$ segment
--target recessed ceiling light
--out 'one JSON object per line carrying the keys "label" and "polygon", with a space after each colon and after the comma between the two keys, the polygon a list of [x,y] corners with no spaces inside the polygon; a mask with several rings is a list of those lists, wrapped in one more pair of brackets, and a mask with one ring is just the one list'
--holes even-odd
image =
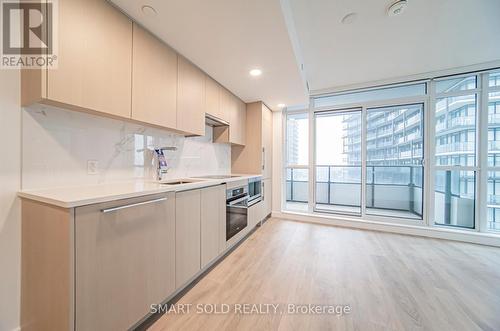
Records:
{"label": "recessed ceiling light", "polygon": [[282,103],[281,103],[276,106],[279,108],[284,108],[286,105]]}
{"label": "recessed ceiling light", "polygon": [[250,70],[249,74],[252,76],[256,77],[261,75],[262,74],[262,70],[260,69],[253,69],[251,70]]}
{"label": "recessed ceiling light", "polygon": [[400,0],[395,2],[388,8],[387,15],[391,17],[394,16],[396,16],[402,13],[406,7],[407,5],[407,1],[405,0]]}
{"label": "recessed ceiling light", "polygon": [[155,8],[149,5],[144,5],[141,7],[142,13],[149,17],[153,17],[157,15],[157,12]]}
{"label": "recessed ceiling light", "polygon": [[355,21],[357,17],[357,13],[353,12],[351,13],[349,13],[342,18],[341,21],[342,24],[351,24]]}

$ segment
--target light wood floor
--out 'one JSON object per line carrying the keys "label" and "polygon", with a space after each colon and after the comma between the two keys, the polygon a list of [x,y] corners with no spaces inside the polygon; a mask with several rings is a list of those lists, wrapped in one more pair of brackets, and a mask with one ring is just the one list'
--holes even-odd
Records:
{"label": "light wood floor", "polygon": [[343,317],[328,315],[292,315],[288,314],[248,315],[229,314],[223,315],[197,314],[194,308],[190,314],[164,315],[149,330],[381,330],[500,330],[500,248],[440,240],[271,219],[266,223],[185,295],[178,303],[206,304],[262,303],[349,304],[353,312]]}

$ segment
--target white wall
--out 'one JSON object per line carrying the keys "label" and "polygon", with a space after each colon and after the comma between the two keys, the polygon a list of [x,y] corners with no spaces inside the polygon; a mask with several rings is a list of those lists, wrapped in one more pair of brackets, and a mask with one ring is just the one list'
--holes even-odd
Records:
{"label": "white wall", "polygon": [[18,70],[0,70],[0,140],[3,144],[0,160],[0,331],[18,329],[20,310],[20,242],[20,205],[16,195],[20,186],[21,114],[19,105],[20,85],[20,76]]}
{"label": "white wall", "polygon": [[[212,144],[212,128],[206,127],[206,136],[188,138],[171,132],[123,121],[49,107],[36,105],[23,110],[23,189],[33,189],[90,184],[96,184],[135,179],[154,180],[154,168],[151,164],[151,154],[150,150],[143,151],[144,147],[160,147],[171,146],[176,147],[177,151],[165,151],[170,168],[166,178],[176,178],[200,175],[221,174],[229,174],[231,170],[231,149],[229,144]],[[98,174],[87,174],[87,160],[98,160]]]}
{"label": "white wall", "polygon": [[282,204],[282,200],[281,196],[282,192],[282,186],[283,184],[282,179],[283,173],[282,169],[283,141],[283,132],[282,128],[283,124],[283,119],[282,112],[278,111],[279,112],[273,112],[273,158],[272,181],[272,188],[273,186],[272,195],[272,212],[281,212]]}

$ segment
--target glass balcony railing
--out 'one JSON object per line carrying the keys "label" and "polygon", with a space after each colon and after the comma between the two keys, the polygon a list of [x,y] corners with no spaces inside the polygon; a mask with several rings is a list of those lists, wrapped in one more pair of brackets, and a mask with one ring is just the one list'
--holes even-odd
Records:
{"label": "glass balcony railing", "polygon": [[457,143],[445,144],[436,146],[436,153],[439,154],[447,153],[464,152],[474,152],[475,148],[475,143],[473,142],[459,142]]}
{"label": "glass balcony railing", "polygon": [[439,122],[441,123],[437,123],[436,126],[436,130],[437,132],[442,131],[446,129],[446,123],[444,122]]}
{"label": "glass balcony railing", "polygon": [[[422,188],[423,184],[422,167],[402,166],[369,166],[365,169],[367,173],[366,196],[366,206],[370,214],[399,216],[410,218],[422,218]],[[362,166],[354,166],[320,165],[316,167],[316,175],[315,200],[318,210],[342,212],[344,211],[359,212],[361,204],[361,180]],[[306,203],[308,194],[308,182],[304,179],[296,180],[293,175],[287,177],[287,202],[294,203]]]}
{"label": "glass balcony railing", "polygon": [[474,116],[461,116],[459,117],[458,117],[451,119],[450,124],[450,128],[458,126],[474,126],[475,124],[475,120],[476,120]]}
{"label": "glass balcony railing", "polygon": [[488,141],[488,151],[491,152],[495,152],[500,151],[500,141]]}
{"label": "glass balcony railing", "polygon": [[491,124],[500,124],[500,114],[489,114],[488,117],[488,123]]}

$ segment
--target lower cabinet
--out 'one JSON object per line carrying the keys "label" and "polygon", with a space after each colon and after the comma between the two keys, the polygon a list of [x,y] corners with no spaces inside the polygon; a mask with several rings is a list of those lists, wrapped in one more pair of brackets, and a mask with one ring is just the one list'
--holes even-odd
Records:
{"label": "lower cabinet", "polygon": [[201,268],[205,267],[216,258],[222,251],[220,245],[222,235],[224,236],[223,240],[225,241],[225,230],[222,234],[221,225],[225,223],[226,218],[225,205],[225,184],[201,190]]}
{"label": "lower cabinet", "polygon": [[129,329],[148,315],[152,304],[162,303],[185,285],[227,249],[226,231],[225,184],[212,187],[175,193],[170,192],[66,209],[30,200],[22,199],[22,270],[21,323],[33,330],[75,330],[79,331],[96,330],[124,330]]}
{"label": "lower cabinet", "polygon": [[75,208],[75,320],[76,330],[125,330],[148,314],[151,304],[160,303],[175,291],[175,193],[170,193]]}
{"label": "lower cabinet", "polygon": [[176,226],[175,230],[176,244],[175,254],[176,258],[175,269],[176,272],[175,281],[176,288],[179,288],[190,280],[201,268],[201,261],[200,257],[201,249],[200,241],[201,231],[201,190],[192,190],[176,193]]}
{"label": "lower cabinet", "polygon": [[254,228],[262,219],[263,212],[262,210],[263,206],[263,202],[261,201],[249,207],[248,208],[248,225],[250,230]]}

